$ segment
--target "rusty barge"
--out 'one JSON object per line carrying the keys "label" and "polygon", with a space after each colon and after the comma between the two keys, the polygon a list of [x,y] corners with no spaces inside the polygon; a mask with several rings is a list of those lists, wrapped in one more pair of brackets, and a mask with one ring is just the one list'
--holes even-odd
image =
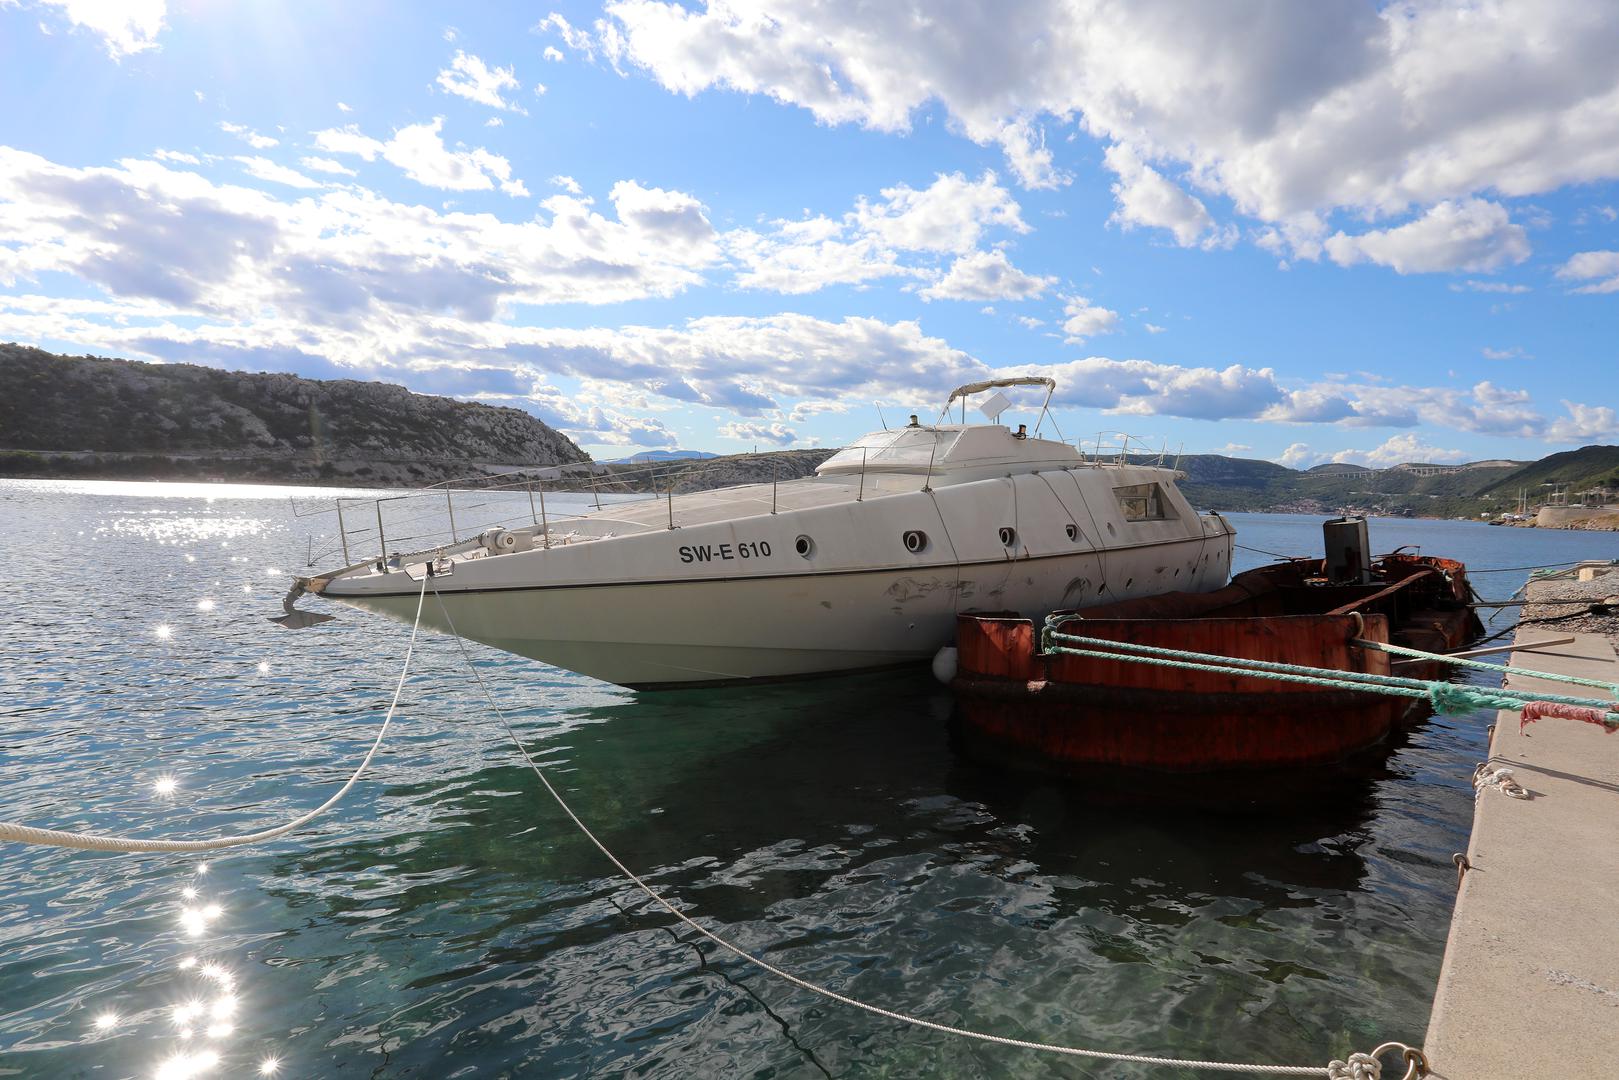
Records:
{"label": "rusty barge", "polygon": [[[1040,627],[1026,617],[965,613],[958,618],[956,673],[950,684],[957,700],[956,734],[968,755],[1007,767],[1119,782],[1154,774],[1185,777],[1330,765],[1383,742],[1421,707],[1410,699],[1276,681],[1253,676],[1041,651]],[[1353,644],[1356,639],[1411,647],[1434,653],[1450,652],[1482,634],[1463,563],[1405,552],[1366,558],[1364,521],[1327,522],[1328,559],[1292,559],[1240,573],[1215,593],[1169,593],[1059,613],[1047,621],[1060,633],[1202,654],[1382,675],[1391,674],[1390,655]],[[1446,678],[1437,662],[1395,662],[1391,673],[1421,679]]]}

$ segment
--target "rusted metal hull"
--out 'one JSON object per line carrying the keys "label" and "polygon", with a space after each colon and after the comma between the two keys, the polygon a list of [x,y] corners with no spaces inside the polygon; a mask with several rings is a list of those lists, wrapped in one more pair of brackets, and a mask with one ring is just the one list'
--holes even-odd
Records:
{"label": "rusted metal hull", "polygon": [[[1259,678],[1038,651],[1038,628],[1026,618],[965,614],[958,619],[957,737],[970,754],[1023,768],[1090,777],[1099,769],[1184,774],[1277,770],[1334,763],[1381,742],[1414,710],[1412,700]],[[1469,605],[1464,566],[1445,560],[1392,556],[1379,561],[1374,585],[1336,586],[1310,583],[1318,564],[1294,562],[1247,571],[1215,594],[1169,594],[1087,609],[1062,622],[1064,633],[1179,650],[1355,672],[1390,674],[1390,656],[1350,644],[1355,638],[1402,644],[1437,652],[1457,648],[1481,631]],[[1406,665],[1395,673],[1417,678],[1444,677],[1422,665]]]}

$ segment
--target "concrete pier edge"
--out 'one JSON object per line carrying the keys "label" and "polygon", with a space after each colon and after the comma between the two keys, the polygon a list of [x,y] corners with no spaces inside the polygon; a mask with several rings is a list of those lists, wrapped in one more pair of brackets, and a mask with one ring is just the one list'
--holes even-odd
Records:
{"label": "concrete pier edge", "polygon": [[[1466,857],[1471,866],[1461,880],[1424,1046],[1434,1076],[1452,1080],[1488,1080],[1524,1076],[1611,1077],[1619,1060],[1619,736],[1587,723],[1547,718],[1520,728],[1517,712],[1499,712],[1490,745],[1490,765],[1510,767],[1532,798],[1520,802],[1491,789],[1479,793]],[[1574,644],[1512,654],[1511,665],[1619,682],[1619,659],[1604,636],[1578,632]],[[1511,687],[1602,697],[1600,690],[1513,676]],[[1516,643],[1554,636],[1539,627],[1520,627]]]}

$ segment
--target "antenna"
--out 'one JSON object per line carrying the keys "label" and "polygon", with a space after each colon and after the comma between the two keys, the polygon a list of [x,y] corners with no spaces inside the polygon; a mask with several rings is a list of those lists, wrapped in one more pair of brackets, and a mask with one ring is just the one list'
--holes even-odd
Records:
{"label": "antenna", "polygon": [[880,403],[874,401],[874,406],[879,413],[880,420],[885,431],[889,430],[886,420],[883,415]]}
{"label": "antenna", "polygon": [[[979,411],[985,415],[991,424],[998,423],[999,417],[1011,404],[1010,400],[1002,393],[998,392],[979,405]],[[963,421],[965,424],[965,402],[963,408]]]}

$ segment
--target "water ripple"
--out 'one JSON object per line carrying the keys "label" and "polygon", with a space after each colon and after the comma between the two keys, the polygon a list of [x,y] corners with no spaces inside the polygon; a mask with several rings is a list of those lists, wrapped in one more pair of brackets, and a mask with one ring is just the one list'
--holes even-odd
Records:
{"label": "water ripple", "polygon": [[[636,695],[478,648],[490,685],[554,780],[615,851],[684,909],[772,962],[873,1003],[1024,1038],[1247,1060],[1313,1062],[1388,1038],[1421,1039],[1455,889],[1448,853],[1463,846],[1472,808],[1466,777],[1483,744],[1480,718],[1435,719],[1402,739],[1356,797],[1263,819],[1099,809],[1052,785],[986,772],[952,754],[945,726],[950,704],[924,676],[884,676],[747,691]],[[511,753],[446,639],[429,636],[371,778],[303,834],[206,860],[7,848],[0,906],[0,1075],[514,1076],[1128,1076],[1135,1072],[956,1042],[933,1032],[903,1030],[779,984],[693,935],[608,869]],[[8,617],[0,626],[0,740],[4,817],[66,828],[168,836],[264,827],[309,809],[346,776],[380,724],[408,628],[349,612],[317,630],[291,634],[264,623],[306,547],[283,499],[309,492],[0,482],[0,523],[8,553]],[[1373,525],[1380,544],[1417,542],[1477,564],[1516,565],[1613,552],[1615,538],[1408,522]],[[1318,544],[1310,520],[1236,515],[1245,540],[1272,550]]]}

